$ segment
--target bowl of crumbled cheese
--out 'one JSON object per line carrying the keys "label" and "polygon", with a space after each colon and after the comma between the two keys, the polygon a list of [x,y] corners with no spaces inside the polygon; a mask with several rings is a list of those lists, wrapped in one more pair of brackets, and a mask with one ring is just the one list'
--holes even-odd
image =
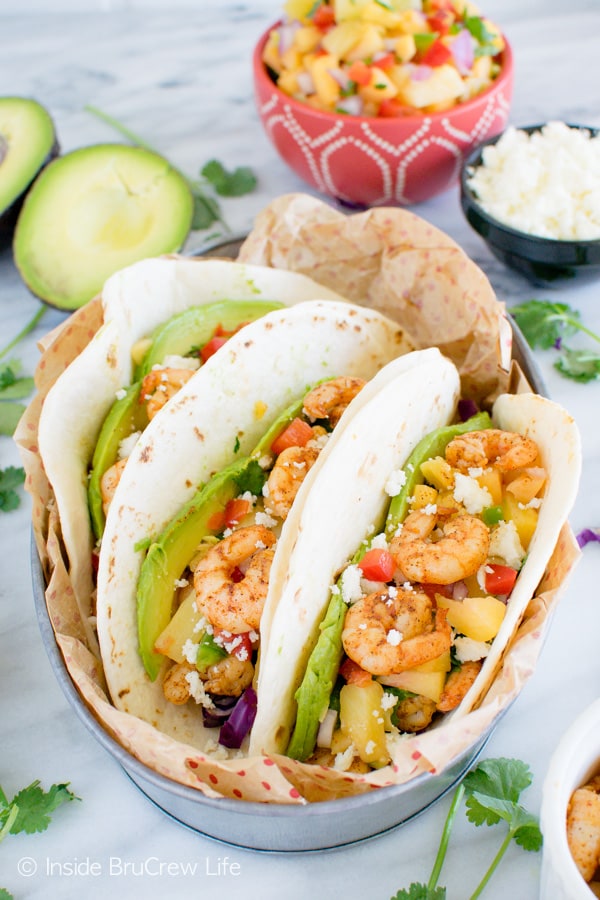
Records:
{"label": "bowl of crumbled cheese", "polygon": [[511,126],[499,136],[479,145],[466,159],[461,174],[461,205],[468,222],[483,239],[496,257],[535,284],[547,285],[568,279],[600,277],[600,129],[553,121],[545,124],[518,128]]}

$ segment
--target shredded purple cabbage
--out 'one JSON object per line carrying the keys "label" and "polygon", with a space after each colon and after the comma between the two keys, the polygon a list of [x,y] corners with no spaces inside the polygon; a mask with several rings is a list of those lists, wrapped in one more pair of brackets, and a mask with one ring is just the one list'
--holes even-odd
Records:
{"label": "shredded purple cabbage", "polygon": [[206,728],[220,727],[229,716],[233,708],[237,702],[237,698],[226,696],[217,696],[213,695],[212,698],[214,706],[212,709],[202,708],[203,723]]}
{"label": "shredded purple cabbage", "polygon": [[253,687],[248,687],[240,697],[233,709],[228,719],[221,728],[218,743],[232,749],[239,749],[245,737],[250,730],[255,720],[257,708],[257,697]]}
{"label": "shredded purple cabbage", "polygon": [[600,531],[594,530],[590,528],[586,528],[577,534],[576,539],[579,546],[581,548],[585,547],[588,543],[593,542],[600,542]]}
{"label": "shredded purple cabbage", "polygon": [[479,408],[477,404],[474,400],[467,398],[459,399],[458,406],[458,414],[461,421],[466,421],[479,412]]}

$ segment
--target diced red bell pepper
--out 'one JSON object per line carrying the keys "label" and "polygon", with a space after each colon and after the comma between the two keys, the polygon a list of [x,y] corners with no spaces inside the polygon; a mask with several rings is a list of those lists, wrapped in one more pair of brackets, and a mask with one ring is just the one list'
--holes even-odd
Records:
{"label": "diced red bell pepper", "polygon": [[359,86],[366,86],[370,84],[373,76],[372,68],[360,59],[351,64],[347,71],[348,77]]}
{"label": "diced red bell pepper", "polygon": [[274,440],[270,447],[274,455],[278,455],[284,450],[295,446],[304,447],[313,436],[312,427],[301,418],[295,417],[286,427]]}
{"label": "diced red bell pepper", "polygon": [[240,520],[249,512],[251,505],[249,500],[238,497],[229,501],[225,507],[224,520],[226,527],[230,528],[239,523]]}
{"label": "diced red bell pepper", "polygon": [[387,118],[407,116],[411,116],[416,114],[416,110],[403,104],[395,98],[386,98],[379,104],[378,116]]}
{"label": "diced red bell pepper", "polygon": [[452,598],[453,594],[453,589],[452,585],[447,585],[435,583],[420,583],[419,587],[431,600],[435,601],[435,595],[439,594],[447,598]]}
{"label": "diced red bell pepper", "polygon": [[386,71],[392,68],[396,65],[396,58],[394,53],[389,52],[373,61],[372,65],[383,71]]}
{"label": "diced red bell pepper", "polygon": [[365,670],[353,660],[347,657],[340,667],[339,674],[343,677],[347,684],[354,684],[360,686],[365,686],[371,682],[372,678],[371,674]]}
{"label": "diced red bell pepper", "polygon": [[435,40],[425,52],[420,61],[422,65],[427,65],[431,67],[438,67],[447,63],[452,59],[452,54],[449,48],[439,40]]}
{"label": "diced red bell pepper", "polygon": [[372,548],[366,552],[362,559],[358,562],[358,566],[361,570],[365,578],[371,581],[388,582],[392,577],[396,568],[396,565],[392,556],[388,550],[381,548]]}
{"label": "diced red bell pepper", "polygon": [[326,30],[335,24],[335,14],[334,10],[330,5],[323,4],[318,7],[313,15],[312,20],[314,25],[321,30]]}
{"label": "diced red bell pepper", "polygon": [[214,336],[200,349],[200,357],[204,363],[227,342],[228,338],[223,336]]}
{"label": "diced red bell pepper", "polygon": [[509,595],[513,588],[518,574],[517,570],[511,567],[495,564],[491,564],[485,567],[490,570],[485,572],[485,589],[488,594],[497,595]]}
{"label": "diced red bell pepper", "polygon": [[207,522],[207,526],[209,530],[217,533],[223,530],[225,526],[225,510],[221,510],[216,512],[211,515]]}
{"label": "diced red bell pepper", "polygon": [[440,9],[433,15],[428,17],[427,21],[432,31],[437,33],[440,35],[445,35],[449,33],[450,27],[454,24],[455,18],[452,12]]}
{"label": "diced red bell pepper", "polygon": [[250,632],[246,632],[239,634],[231,634],[215,629],[214,636],[216,643],[223,647],[231,655],[242,661],[251,660],[253,648]]}

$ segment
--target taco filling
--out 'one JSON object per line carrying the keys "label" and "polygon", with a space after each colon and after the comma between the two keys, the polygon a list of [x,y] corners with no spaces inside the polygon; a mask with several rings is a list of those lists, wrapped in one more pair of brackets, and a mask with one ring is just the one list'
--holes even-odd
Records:
{"label": "taco filling", "polygon": [[203,486],[150,547],[142,565],[137,591],[139,648],[145,668],[152,681],[160,677],[165,699],[178,706],[193,700],[202,707],[204,726],[222,726],[219,741],[229,747],[239,747],[252,722],[257,703],[253,685],[260,641],[261,617],[269,586],[269,575],[281,528],[304,481],[348,405],[366,383],[359,377],[339,377],[318,384],[281,414],[248,457],[233,462]]}
{"label": "taco filling", "polygon": [[297,695],[297,718],[286,755],[347,770],[364,771],[388,764],[393,741],[403,734],[420,732],[460,704],[477,677],[501,625],[536,526],[547,476],[535,441],[523,435],[495,428],[487,413],[480,413],[463,423],[439,428],[419,442],[403,469],[390,473],[385,490],[391,497],[384,530],[365,541],[331,588],[330,604]]}

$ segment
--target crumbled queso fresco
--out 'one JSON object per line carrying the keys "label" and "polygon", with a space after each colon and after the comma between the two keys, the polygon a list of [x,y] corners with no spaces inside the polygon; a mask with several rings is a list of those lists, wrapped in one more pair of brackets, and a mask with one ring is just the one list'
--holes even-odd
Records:
{"label": "crumbled queso fresco", "polygon": [[504,224],[526,233],[546,238],[591,240],[600,238],[600,136],[593,137],[589,131],[570,127],[556,120],[547,124],[539,131],[531,134],[513,127],[508,128],[497,143],[484,148],[481,164],[470,171],[467,184],[476,195],[485,211]]}

